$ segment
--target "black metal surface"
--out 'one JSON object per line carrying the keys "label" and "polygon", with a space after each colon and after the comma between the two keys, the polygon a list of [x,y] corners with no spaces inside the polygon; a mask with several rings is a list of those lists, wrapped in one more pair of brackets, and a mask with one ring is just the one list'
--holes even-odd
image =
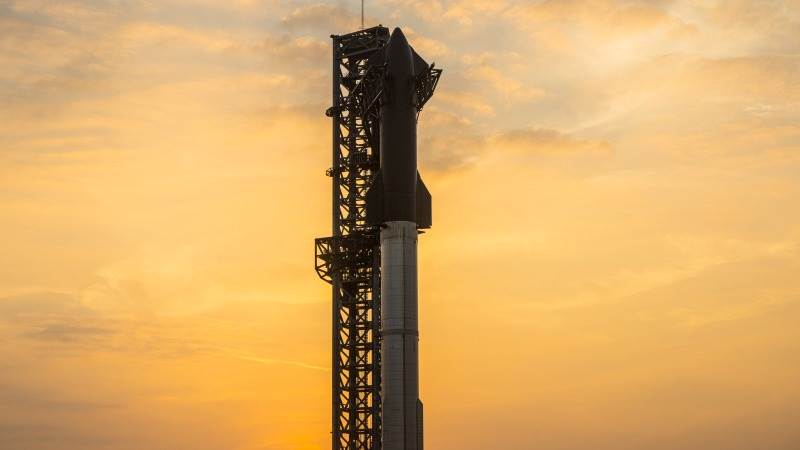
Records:
{"label": "black metal surface", "polygon": [[417,125],[418,113],[432,95],[438,81],[441,71],[428,64],[409,44],[401,29],[395,28],[383,52],[371,58],[383,68],[384,74],[380,98],[380,171],[373,179],[367,198],[367,220],[369,224],[376,225],[393,221],[405,221],[417,223],[420,228],[429,228],[431,224],[431,198],[417,170]]}
{"label": "black metal surface", "polygon": [[416,222],[415,196],[417,176],[417,120],[414,102],[415,96],[415,79],[414,54],[403,33],[399,28],[395,28],[386,47],[386,73],[383,91],[387,100],[381,104],[380,115],[382,123],[380,130],[380,167],[382,186],[377,183],[374,188],[383,189],[382,198],[382,206],[383,212],[381,221],[403,221]]}

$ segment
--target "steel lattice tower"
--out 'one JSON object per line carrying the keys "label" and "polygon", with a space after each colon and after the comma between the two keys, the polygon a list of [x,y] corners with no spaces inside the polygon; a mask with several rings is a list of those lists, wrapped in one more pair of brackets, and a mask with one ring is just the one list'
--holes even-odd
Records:
{"label": "steel lattice tower", "polygon": [[374,81],[380,69],[369,67],[369,57],[384,46],[389,37],[388,29],[380,26],[340,36],[331,36],[333,41],[333,105],[327,112],[333,123],[333,163],[327,173],[332,179],[333,209],[332,213],[333,237],[316,239],[316,268],[320,277],[332,284],[333,325],[332,392],[333,399],[332,448],[336,450],[380,450],[380,344],[379,339],[380,311],[380,252],[377,229],[366,226],[366,191],[373,174],[379,167],[377,133],[378,127],[376,110],[370,103],[377,90]]}

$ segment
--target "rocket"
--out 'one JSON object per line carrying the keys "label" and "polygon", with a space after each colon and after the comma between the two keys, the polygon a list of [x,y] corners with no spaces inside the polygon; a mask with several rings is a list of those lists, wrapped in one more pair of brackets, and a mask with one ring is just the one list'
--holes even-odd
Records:
{"label": "rocket", "polygon": [[431,197],[417,170],[417,104],[416,80],[432,68],[411,47],[400,28],[395,28],[380,57],[385,67],[383,86],[383,99],[380,109],[380,168],[371,183],[367,196],[367,223],[380,226],[381,272],[381,383],[382,425],[381,438],[383,450],[422,450],[422,403],[419,397],[419,359],[417,246],[419,230],[431,227]]}

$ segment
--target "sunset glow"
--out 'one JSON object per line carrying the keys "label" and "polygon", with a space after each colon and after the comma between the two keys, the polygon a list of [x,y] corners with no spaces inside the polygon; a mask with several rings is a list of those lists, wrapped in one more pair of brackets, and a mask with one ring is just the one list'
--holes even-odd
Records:
{"label": "sunset glow", "polygon": [[[790,450],[800,448],[800,37],[800,1],[714,0],[367,0],[367,25],[403,26],[412,44],[445,73],[419,124],[420,170],[433,197],[433,225],[420,245],[421,395],[425,402],[425,443],[427,450]],[[330,118],[330,36],[360,28],[360,1],[213,0],[0,1],[0,449],[17,450],[318,450],[330,448],[330,290],[313,272],[313,238],[330,234]]]}

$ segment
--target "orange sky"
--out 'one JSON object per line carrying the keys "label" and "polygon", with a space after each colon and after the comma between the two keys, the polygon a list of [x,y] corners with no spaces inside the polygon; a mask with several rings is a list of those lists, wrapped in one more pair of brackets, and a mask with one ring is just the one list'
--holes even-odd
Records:
{"label": "orange sky", "polygon": [[[419,52],[445,70],[439,89],[420,117],[420,169],[434,198],[434,227],[421,238],[422,393],[428,450],[734,450],[800,449],[800,1],[653,0],[521,1],[509,0],[369,0],[367,24],[401,25]],[[0,448],[17,450],[313,450],[329,448],[330,313],[328,288],[313,272],[313,238],[329,233],[330,122],[323,114],[330,101],[330,34],[352,31],[358,24],[358,1],[212,0],[28,1],[0,0]]]}

